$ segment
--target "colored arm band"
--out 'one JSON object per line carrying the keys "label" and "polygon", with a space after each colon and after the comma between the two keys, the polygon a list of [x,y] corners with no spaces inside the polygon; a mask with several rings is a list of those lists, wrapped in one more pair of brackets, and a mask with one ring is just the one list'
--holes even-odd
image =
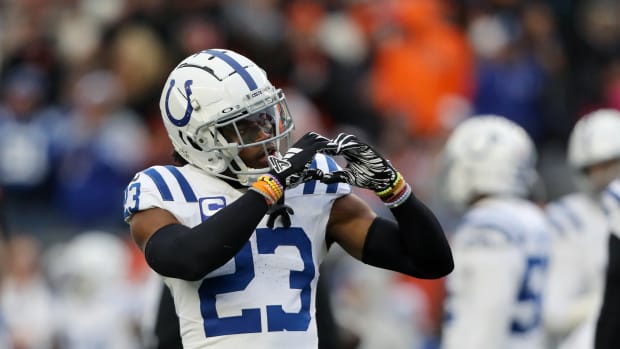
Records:
{"label": "colored arm band", "polygon": [[401,205],[408,199],[412,192],[410,185],[405,181],[400,172],[397,172],[397,176],[394,182],[391,186],[384,190],[376,193],[379,197],[386,205],[389,208],[393,208],[397,207]]}
{"label": "colored arm band", "polygon": [[249,189],[262,195],[265,199],[269,207],[270,206],[276,203],[282,197],[284,190],[282,185],[274,176],[266,174],[259,177],[253,184]]}

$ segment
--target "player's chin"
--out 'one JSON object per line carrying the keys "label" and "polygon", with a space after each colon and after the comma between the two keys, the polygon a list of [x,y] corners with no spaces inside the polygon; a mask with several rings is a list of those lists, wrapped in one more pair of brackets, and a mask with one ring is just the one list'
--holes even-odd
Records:
{"label": "player's chin", "polygon": [[252,159],[253,160],[248,163],[246,162],[249,167],[256,168],[264,168],[269,167],[269,163],[267,158],[267,154],[261,154],[263,155],[258,155]]}
{"label": "player's chin", "polygon": [[260,152],[260,153],[257,157],[256,162],[258,163],[259,167],[269,167],[268,156],[271,155],[276,155],[276,150],[274,149],[268,149],[268,151],[266,152]]}

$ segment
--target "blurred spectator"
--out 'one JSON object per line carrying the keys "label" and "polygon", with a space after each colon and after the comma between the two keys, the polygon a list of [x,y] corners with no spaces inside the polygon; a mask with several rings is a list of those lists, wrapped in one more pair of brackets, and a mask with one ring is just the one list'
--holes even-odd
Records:
{"label": "blurred spectator", "polygon": [[146,148],[147,130],[140,118],[123,105],[123,90],[116,76],[108,71],[92,71],[79,78],[72,88],[72,103],[73,107],[64,137],[65,147],[58,177],[56,192],[58,205],[72,222],[81,227],[102,225],[110,227],[122,224],[122,195],[125,182],[130,179],[136,168],[143,165],[147,152]]}
{"label": "blurred spectator", "polygon": [[329,127],[325,124],[327,123],[315,104],[307,97],[297,89],[293,87],[283,88],[287,99],[287,103],[290,110],[295,119],[295,127],[292,138],[296,140],[308,132],[314,131],[320,134],[327,135],[329,134]]}
{"label": "blurred spectator", "polygon": [[238,48],[240,52],[255,58],[255,62],[268,71],[272,79],[277,76],[284,76],[283,72],[287,65],[288,56],[285,48],[288,29],[286,25],[285,14],[280,7],[280,1],[274,0],[231,0],[227,1],[220,1],[221,7],[221,17],[223,21],[222,27],[226,30],[230,48]]}
{"label": "blurred spectator", "polygon": [[611,62],[606,68],[606,80],[604,86],[604,101],[605,107],[614,108],[612,109],[620,110],[620,56]]}
{"label": "blurred spectator", "polygon": [[538,0],[530,0],[524,3],[520,16],[523,29],[523,45],[525,50],[530,51],[533,57],[540,65],[544,73],[544,84],[541,96],[541,118],[538,122],[542,125],[543,133],[539,142],[547,145],[551,143],[558,143],[564,145],[568,138],[577,115],[571,111],[572,107],[570,96],[572,91],[568,88],[570,75],[566,53],[566,45],[561,39],[558,24],[549,2]]}
{"label": "blurred spectator", "polygon": [[95,55],[103,39],[103,33],[106,25],[108,25],[119,16],[122,9],[122,0],[101,1],[81,0],[79,1],[69,1],[65,2],[66,6],[59,8],[58,14],[55,20],[54,34],[57,39],[56,48],[63,61],[70,66],[79,67],[88,64],[88,60],[96,59]]}
{"label": "blurred spectator", "polygon": [[318,3],[300,0],[289,3],[286,9],[288,24],[291,28],[288,39],[292,58],[290,76],[291,83],[298,87],[301,92],[313,100],[330,126],[341,126],[349,128],[356,128],[354,132],[375,141],[378,137],[381,125],[368,97],[367,80],[370,49],[362,29],[346,8],[335,11],[328,11]]}
{"label": "blurred spectator", "polygon": [[[123,94],[123,99],[116,102],[123,103],[139,112],[149,111],[152,104],[157,102],[161,91],[160,87],[165,79],[165,75],[170,68],[170,54],[161,38],[154,29],[146,25],[135,23],[128,23],[117,28],[115,33],[110,41],[108,49],[101,52],[108,58],[111,71],[115,74]],[[148,59],[145,59],[144,53],[148,53]]]}
{"label": "blurred spectator", "polygon": [[0,336],[2,331],[2,322],[5,322],[8,330],[11,348],[22,349],[53,349],[53,341],[55,321],[53,317],[53,300],[51,291],[42,272],[40,263],[41,247],[35,238],[25,235],[14,235],[9,242],[7,258],[2,261],[8,263],[8,272],[0,288],[0,318]]}
{"label": "blurred spectator", "polygon": [[[477,56],[476,75],[476,92],[473,100],[474,104],[474,114],[490,114],[501,115],[515,122],[524,128],[535,142],[540,142],[543,136],[542,111],[542,97],[546,77],[542,65],[536,59],[523,45],[523,29],[516,12],[497,13],[491,12],[478,15],[470,24],[469,35]],[[487,36],[488,32],[493,33],[490,40]]]}
{"label": "blurred spectator", "polygon": [[603,97],[603,87],[606,73],[605,69],[612,60],[620,55],[620,4],[613,0],[589,0],[587,1],[578,1],[573,24],[575,32],[575,40],[571,58],[575,73],[575,79],[574,84],[576,101],[575,106],[575,112],[581,115],[603,106],[601,104]]}
{"label": "blurred spectator", "polygon": [[[33,66],[18,66],[8,71],[5,79],[2,84],[0,104],[0,186],[3,186],[6,213],[11,216],[15,228],[28,229],[36,224],[48,222],[53,210],[50,206],[53,190],[53,184],[62,151],[62,131],[65,120],[58,107],[44,103],[49,82],[43,72]],[[35,210],[42,212],[37,223],[24,216]]]}
{"label": "blurred spectator", "polygon": [[2,101],[0,105],[0,177],[1,183],[10,199],[14,199],[13,194],[37,196],[45,198],[50,191],[50,182],[58,153],[60,130],[63,125],[62,117],[58,111],[45,105],[44,100],[46,85],[47,81],[41,71],[31,66],[21,66],[10,71],[3,85]]}
{"label": "blurred spectator", "polygon": [[181,22],[175,32],[175,37],[180,47],[180,55],[184,57],[192,53],[207,49],[208,48],[220,48],[227,47],[226,42],[227,38],[221,27],[218,27],[214,22],[204,18],[201,16],[196,16],[194,17],[189,17],[185,20]]}
{"label": "blurred spectator", "polygon": [[432,137],[444,134],[454,125],[454,120],[444,120],[440,112],[441,106],[446,97],[457,96],[470,97],[472,90],[471,71],[472,57],[463,33],[445,20],[441,2],[430,0],[409,1],[398,0],[387,3],[395,25],[394,32],[378,44],[372,70],[372,95],[376,109],[381,112],[385,122],[394,122],[407,128],[411,137]]}
{"label": "blurred spectator", "polygon": [[7,251],[6,247],[10,237],[8,221],[7,222],[4,192],[0,185],[0,285],[1,285],[6,271],[6,267],[8,262],[6,259]]}

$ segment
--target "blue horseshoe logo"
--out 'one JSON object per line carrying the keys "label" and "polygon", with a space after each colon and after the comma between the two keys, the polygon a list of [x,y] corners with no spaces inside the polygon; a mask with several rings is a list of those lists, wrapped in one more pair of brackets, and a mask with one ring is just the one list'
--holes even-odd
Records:
{"label": "blue horseshoe logo", "polygon": [[166,93],[165,105],[165,109],[168,119],[175,125],[181,127],[186,125],[189,121],[191,115],[193,111],[193,108],[190,102],[190,97],[192,93],[190,86],[191,86],[194,80],[186,80],[185,85],[186,97],[187,103],[184,116],[180,119],[175,118],[171,113],[169,109],[169,99],[171,91],[175,84],[175,79],[171,79],[169,87]]}

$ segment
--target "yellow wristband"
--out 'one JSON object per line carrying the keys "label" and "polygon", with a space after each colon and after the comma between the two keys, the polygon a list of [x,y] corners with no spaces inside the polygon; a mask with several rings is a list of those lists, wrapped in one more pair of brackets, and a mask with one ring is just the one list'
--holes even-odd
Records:
{"label": "yellow wristband", "polygon": [[251,188],[250,188],[264,196],[265,196],[268,205],[272,205],[278,201],[282,196],[284,191],[282,186],[276,178],[270,175],[261,175],[257,180],[257,181],[253,183]]}
{"label": "yellow wristband", "polygon": [[393,184],[389,187],[381,191],[376,193],[382,200],[386,200],[398,193],[405,187],[406,183],[400,172],[397,172],[397,175],[395,180]]}

